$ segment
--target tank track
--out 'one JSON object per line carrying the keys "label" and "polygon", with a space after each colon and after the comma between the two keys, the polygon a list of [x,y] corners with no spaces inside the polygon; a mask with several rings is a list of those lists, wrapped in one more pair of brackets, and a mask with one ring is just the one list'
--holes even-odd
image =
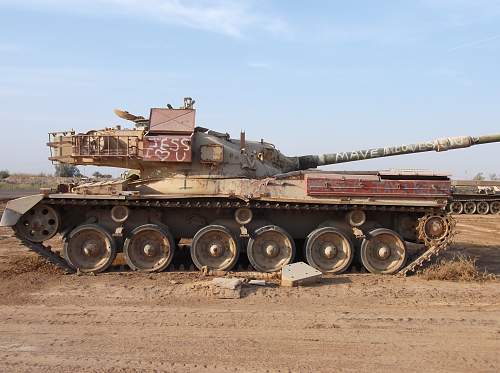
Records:
{"label": "tank track", "polygon": [[[194,208],[236,208],[245,207],[257,209],[314,210],[320,211],[343,210],[358,208],[369,210],[404,212],[428,212],[425,216],[419,219],[418,230],[420,239],[424,239],[425,247],[429,248],[425,252],[415,258],[401,270],[396,275],[405,276],[414,273],[426,263],[448,248],[454,233],[453,229],[455,225],[454,219],[448,214],[443,213],[442,210],[427,207],[409,206],[353,205],[338,204],[334,205],[253,201],[219,201],[215,200],[200,201],[184,200],[180,201],[150,200],[145,199],[135,200],[111,200],[89,199],[62,199],[54,198],[44,200],[44,203],[56,205],[64,205],[68,204],[98,206],[106,206],[122,204],[129,206],[147,207]],[[52,251],[50,246],[46,246],[41,243],[37,243],[26,240],[16,235],[25,246],[68,274],[75,273],[74,269],[70,267],[62,257]],[[426,218],[435,215],[445,216],[449,222],[448,232],[445,238],[438,240],[425,240],[423,233],[423,225]]]}
{"label": "tank track", "polygon": [[84,199],[70,199],[50,198],[43,200],[43,203],[55,205],[107,206],[122,205],[130,207],[173,208],[240,208],[245,207],[255,209],[301,210],[308,211],[330,211],[347,210],[355,208],[359,208],[370,211],[416,212],[441,213],[441,209],[429,207],[413,206],[381,205],[347,204],[322,204],[300,203],[278,202],[233,200],[229,201],[212,199],[204,200],[182,200],[178,201],[168,200],[156,200],[142,199],[120,200]]}
{"label": "tank track", "polygon": [[37,254],[49,263],[54,265],[60,269],[67,274],[75,273],[76,271],[68,265],[66,261],[58,254],[52,251],[50,246],[46,246],[41,243],[37,243],[26,240],[16,234],[16,236],[21,242],[25,246],[29,249]]}
{"label": "tank track", "polygon": [[436,239],[430,239],[426,237],[424,230],[425,222],[434,215],[427,215],[419,219],[417,229],[420,239],[423,240],[425,245],[428,249],[423,253],[414,259],[401,270],[398,273],[399,276],[406,276],[412,273],[414,273],[421,268],[428,262],[429,262],[435,257],[449,248],[455,233],[454,227],[455,229],[456,221],[448,214],[440,214],[440,216],[446,219],[448,225],[446,233],[443,237]]}
{"label": "tank track", "polygon": [[404,277],[414,273],[425,265],[425,263],[431,261],[433,257],[439,256],[440,252],[445,251],[448,247],[448,245],[437,245],[431,247],[422,254],[415,259],[409,264],[397,273],[398,276]]}

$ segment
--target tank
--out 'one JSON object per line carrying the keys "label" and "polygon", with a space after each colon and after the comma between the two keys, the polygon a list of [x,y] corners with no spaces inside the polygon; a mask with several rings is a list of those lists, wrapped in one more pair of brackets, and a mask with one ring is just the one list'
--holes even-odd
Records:
{"label": "tank", "polygon": [[466,214],[470,215],[475,214],[483,215],[490,214],[500,214],[500,181],[470,180],[452,180],[452,200],[449,205],[449,211],[454,214]]}
{"label": "tank", "polygon": [[[236,139],[227,134],[196,126],[194,101],[187,97],[182,108],[151,108],[148,119],[119,109],[114,112],[129,123],[128,128],[118,126],[84,133],[54,132],[49,134],[50,160],[56,163],[118,167],[128,169],[121,179],[59,186],[57,190],[42,190],[40,194],[9,201],[3,214],[0,225],[12,227],[16,235],[26,246],[68,271],[104,272],[120,254],[132,270],[151,272],[175,269],[175,263],[191,264],[200,270],[231,271],[236,265],[264,272],[275,272],[293,261],[302,260],[325,273],[338,274],[348,270],[354,263],[375,274],[409,274],[447,248],[454,233],[454,222],[447,209],[451,196],[451,181],[447,175],[420,171],[345,172],[316,170],[318,166],[430,151],[443,151],[500,141],[500,135],[451,137],[427,142],[318,155],[286,156],[267,141],[247,141],[244,131]],[[46,241],[58,234],[63,241],[62,253],[52,251]]]}

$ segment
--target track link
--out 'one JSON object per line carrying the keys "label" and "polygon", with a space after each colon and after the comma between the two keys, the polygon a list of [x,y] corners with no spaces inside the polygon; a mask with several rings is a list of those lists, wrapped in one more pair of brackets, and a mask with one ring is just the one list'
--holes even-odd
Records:
{"label": "track link", "polygon": [[41,243],[37,243],[25,240],[16,234],[16,237],[21,241],[23,245],[37,254],[49,263],[54,265],[62,270],[67,274],[75,273],[76,271],[67,264],[65,260],[61,256],[56,253],[52,251],[50,246],[46,246]]}

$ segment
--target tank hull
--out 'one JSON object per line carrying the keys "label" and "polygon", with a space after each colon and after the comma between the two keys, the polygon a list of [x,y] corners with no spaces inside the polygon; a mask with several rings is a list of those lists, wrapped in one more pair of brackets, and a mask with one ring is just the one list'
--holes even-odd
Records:
{"label": "tank hull", "polygon": [[[66,251],[63,255],[70,271],[80,269],[71,256],[72,245],[78,250],[91,251],[99,241],[112,255],[127,250],[138,228],[149,225],[155,227],[148,235],[160,230],[172,239],[168,249],[177,253],[179,242],[191,242],[205,227],[223,227],[229,241],[216,241],[224,251],[233,244],[241,263],[252,256],[247,247],[269,248],[271,257],[261,260],[271,262],[274,244],[284,253],[287,244],[294,252],[293,257],[285,257],[275,266],[261,268],[276,269],[283,263],[306,258],[314,248],[307,247],[311,234],[326,227],[334,231],[320,232],[319,246],[329,236],[333,244],[320,247],[319,251],[339,250],[343,241],[349,248],[347,263],[357,262],[363,243],[367,242],[371,232],[377,229],[386,229],[394,234],[384,238],[395,246],[399,238],[406,242],[425,243],[418,230],[419,221],[425,217],[442,215],[450,196],[450,180],[445,176],[425,174],[313,172],[295,172],[259,180],[251,179],[180,178],[123,181],[84,184],[74,188],[72,193],[56,193],[32,197],[32,206],[27,205],[30,201],[14,200],[7,204],[2,223],[13,227],[22,240],[30,245],[40,245],[57,232],[63,236]],[[327,272],[330,257],[315,263]],[[217,245],[213,243],[214,257],[207,258],[206,263],[217,262]],[[241,217],[240,213],[252,215],[249,221]],[[57,229],[47,224],[51,220],[57,222]],[[71,238],[74,231],[85,238]],[[78,231],[79,227],[88,227],[85,234]],[[254,238],[264,229],[264,238]],[[86,263],[87,257],[82,254],[81,263]],[[260,242],[261,246],[251,245],[254,241]],[[151,245],[167,241],[159,239]],[[212,269],[222,269],[214,265]]]}

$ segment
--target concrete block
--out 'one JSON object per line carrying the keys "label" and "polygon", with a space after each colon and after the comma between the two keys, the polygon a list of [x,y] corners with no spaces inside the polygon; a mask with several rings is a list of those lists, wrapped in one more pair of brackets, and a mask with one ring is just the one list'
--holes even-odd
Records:
{"label": "concrete block", "polygon": [[297,262],[283,267],[282,270],[281,286],[285,286],[290,287],[294,286],[311,284],[319,281],[323,273],[303,262]]}
{"label": "concrete block", "polygon": [[212,281],[213,284],[218,287],[227,289],[234,290],[240,287],[243,282],[243,279],[235,278],[231,278],[217,277],[219,278],[214,278]]}
{"label": "concrete block", "polygon": [[241,298],[241,286],[244,281],[238,278],[225,278],[222,277],[218,278],[214,278],[212,281],[212,293],[216,298],[225,299],[237,299]]}

